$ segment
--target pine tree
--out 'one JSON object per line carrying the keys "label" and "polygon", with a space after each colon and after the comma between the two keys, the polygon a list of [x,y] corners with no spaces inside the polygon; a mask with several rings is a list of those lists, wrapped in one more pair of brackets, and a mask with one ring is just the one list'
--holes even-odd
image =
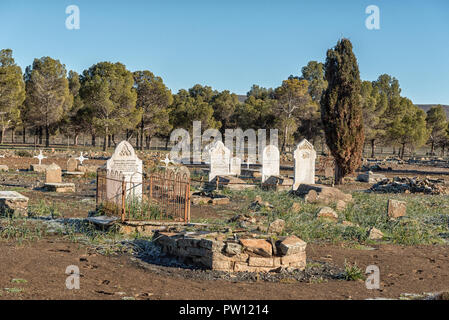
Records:
{"label": "pine tree", "polygon": [[326,138],[326,142],[336,162],[335,179],[335,184],[342,184],[344,177],[352,172],[360,166],[364,142],[364,136],[361,95],[361,83],[358,65],[356,58],[352,50],[352,45],[349,39],[341,39],[333,49],[328,50],[325,66],[325,73],[328,86],[321,100],[321,115]]}
{"label": "pine tree", "polygon": [[81,79],[80,95],[84,103],[85,113],[91,115],[91,122],[96,132],[104,134],[104,138],[103,151],[110,145],[110,136],[127,129],[134,129],[141,118],[141,111],[136,108],[137,94],[134,88],[134,81],[133,74],[126,69],[125,65],[120,63],[100,62],[83,72]]}
{"label": "pine tree", "polygon": [[12,56],[12,50],[8,49],[0,50],[0,128],[0,144],[3,143],[3,139],[5,134],[6,129],[15,125],[20,121],[20,107],[25,98],[25,85],[23,81],[22,72],[21,68],[15,64],[15,62]]}
{"label": "pine tree", "polygon": [[28,121],[32,126],[45,129],[46,141],[46,148],[50,143],[50,131],[55,129],[55,125],[59,123],[65,113],[71,108],[73,101],[73,96],[70,94],[65,65],[61,64],[59,60],[55,60],[49,57],[44,57],[34,60],[33,65],[26,68],[25,76],[26,88],[26,117]]}
{"label": "pine tree", "polygon": [[[137,108],[141,110],[142,114],[140,124],[140,150],[143,150],[144,140],[147,140],[147,147],[149,147],[151,142],[151,138],[158,134],[162,136],[168,135],[172,127],[169,121],[169,111],[168,107],[173,103],[173,97],[171,91],[164,85],[162,78],[156,76],[149,71],[138,71],[133,73],[137,95]],[[144,134],[146,131],[146,139],[144,139]]]}

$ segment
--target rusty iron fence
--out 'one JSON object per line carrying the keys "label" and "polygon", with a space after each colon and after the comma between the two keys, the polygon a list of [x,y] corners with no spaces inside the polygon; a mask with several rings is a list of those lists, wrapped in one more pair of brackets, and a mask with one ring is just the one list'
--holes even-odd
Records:
{"label": "rusty iron fence", "polygon": [[97,181],[96,202],[97,210],[101,210],[105,215],[120,217],[122,222],[131,220],[136,221],[169,220],[190,223],[190,177],[185,173],[169,170],[142,175],[136,182],[128,178],[120,173],[110,172],[104,169],[97,170]]}

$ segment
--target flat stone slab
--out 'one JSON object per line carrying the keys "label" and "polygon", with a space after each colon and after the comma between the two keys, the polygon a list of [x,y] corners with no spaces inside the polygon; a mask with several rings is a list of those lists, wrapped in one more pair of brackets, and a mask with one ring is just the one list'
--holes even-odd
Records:
{"label": "flat stone slab", "polygon": [[75,184],[73,183],[45,183],[44,186],[45,189],[50,192],[65,193],[70,193],[75,192]]}
{"label": "flat stone slab", "polygon": [[86,220],[96,225],[101,226],[110,226],[114,224],[115,222],[119,220],[119,218],[117,217],[101,216],[98,216],[94,217],[88,217]]}
{"label": "flat stone slab", "polygon": [[83,176],[86,174],[83,172],[73,172],[65,171],[61,174],[64,176]]}
{"label": "flat stone slab", "polygon": [[28,204],[29,198],[24,196],[16,191],[0,191],[0,214],[2,215],[19,217],[20,216],[28,216]]}
{"label": "flat stone slab", "polygon": [[15,191],[0,191],[0,200],[12,200],[21,202],[28,202],[29,200],[29,198]]}

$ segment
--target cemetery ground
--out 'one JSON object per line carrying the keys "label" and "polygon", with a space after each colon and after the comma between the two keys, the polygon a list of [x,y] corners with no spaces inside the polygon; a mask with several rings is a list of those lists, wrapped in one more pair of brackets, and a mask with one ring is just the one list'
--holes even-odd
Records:
{"label": "cemetery ground", "polygon": [[[45,174],[25,171],[37,159],[16,157],[0,159],[0,164],[8,164],[9,172],[0,173],[0,190],[17,191],[29,198],[29,212],[33,214],[33,219],[0,219],[0,286],[0,299],[248,299],[336,299],[399,298],[408,293],[440,292],[449,290],[449,200],[447,195],[375,193],[364,192],[374,184],[355,182],[355,174],[339,189],[352,194],[354,201],[341,211],[334,204],[330,205],[338,214],[337,220],[317,219],[316,215],[321,206],[309,203],[287,192],[263,191],[259,189],[239,191],[221,190],[217,192],[230,198],[230,203],[222,205],[192,205],[192,222],[212,225],[218,230],[263,229],[276,219],[283,219],[286,225],[280,235],[293,234],[307,242],[307,265],[305,271],[263,274],[244,273],[236,274],[219,271],[192,269],[165,261],[155,262],[156,249],[148,236],[136,233],[125,235],[113,230],[102,231],[83,221],[95,207],[95,174],[63,179],[75,183],[77,192],[67,194],[41,191]],[[398,176],[416,177],[447,180],[447,169],[418,163],[395,165],[381,173],[390,178]],[[364,269],[369,265],[376,265],[380,268],[381,290],[369,290],[365,288]],[[81,273],[80,290],[67,290],[65,284],[65,268],[70,265],[78,265]],[[407,216],[392,220],[386,215],[388,199],[407,201]],[[382,231],[384,239],[374,240],[368,237],[372,226]],[[67,157],[44,159],[47,164],[55,162],[65,169]],[[102,165],[105,160],[88,160],[87,164]],[[317,176],[322,178],[323,172],[318,171]]]}

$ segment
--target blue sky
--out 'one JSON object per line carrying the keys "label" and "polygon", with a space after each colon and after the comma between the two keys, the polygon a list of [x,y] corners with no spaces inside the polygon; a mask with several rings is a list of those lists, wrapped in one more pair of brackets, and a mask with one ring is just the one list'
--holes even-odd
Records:
{"label": "blue sky", "polygon": [[[363,80],[375,80],[381,73],[387,73],[399,79],[403,94],[417,104],[432,103],[449,104],[449,1],[445,0],[335,0],[331,1],[319,0],[274,1],[256,0],[178,0],[130,0],[126,1],[102,0],[28,0],[0,0],[0,48],[12,48],[18,64],[24,68],[32,63],[34,57],[50,56],[58,59],[70,69],[80,72],[98,61],[122,61],[131,71],[147,69],[162,77],[175,94],[180,88],[189,88],[198,83],[211,86],[215,89],[245,94],[253,84],[269,87],[276,87],[291,74],[298,75],[301,68],[311,60],[324,61],[327,49],[334,46],[339,38],[348,37],[353,43]],[[68,30],[65,26],[67,5],[78,5],[81,13],[80,30]],[[377,5],[380,9],[380,30],[368,30],[365,26],[367,5]]]}

